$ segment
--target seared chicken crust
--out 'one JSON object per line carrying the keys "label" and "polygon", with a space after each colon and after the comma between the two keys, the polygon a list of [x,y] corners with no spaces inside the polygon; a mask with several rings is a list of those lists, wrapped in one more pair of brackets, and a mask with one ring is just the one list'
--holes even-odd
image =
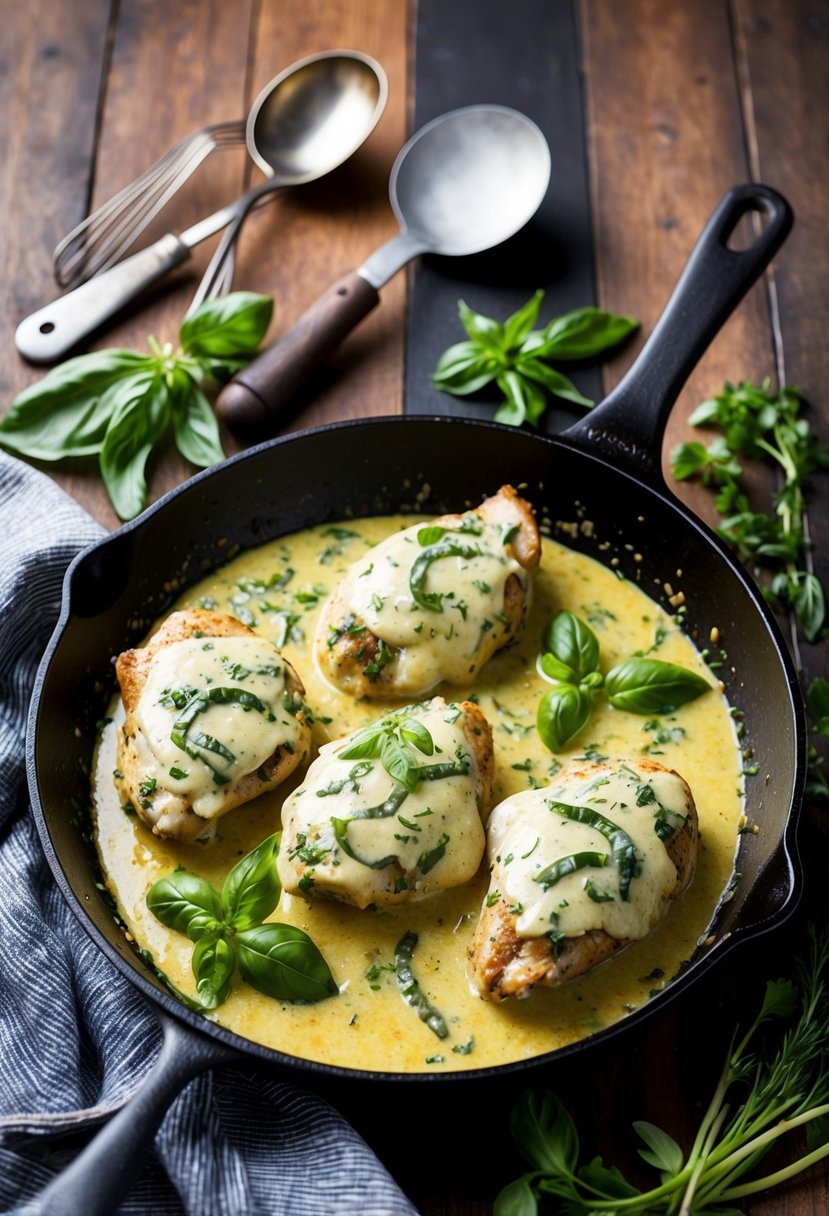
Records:
{"label": "seared chicken crust", "polygon": [[[414,720],[428,728],[436,746],[434,753],[414,757],[425,768],[454,764],[457,774],[420,782],[406,795],[404,787],[385,771],[381,761],[339,760],[339,753],[350,750],[370,727],[325,746],[303,781],[283,805],[283,831],[278,860],[278,872],[285,892],[334,899],[362,908],[412,901],[469,880],[478,871],[485,846],[483,821],[491,806],[494,772],[491,726],[474,702],[448,703],[438,696],[426,704],[409,707],[387,716],[405,724]],[[381,837],[356,837],[367,806],[375,805],[368,820],[381,828]],[[398,794],[404,796],[391,812],[386,809]],[[339,837],[333,827],[348,824]],[[364,855],[372,849],[380,858]]]}
{"label": "seared chicken crust", "polygon": [[[578,977],[628,945],[632,939],[614,937],[603,929],[590,929],[577,936],[567,936],[555,941],[550,935],[523,937],[518,931],[518,915],[502,892],[507,862],[515,866],[515,858],[494,860],[490,886],[469,951],[469,975],[475,988],[481,996],[494,1001],[527,996],[535,986],[555,987]],[[684,789],[684,814],[659,836],[666,853],[675,868],[675,882],[662,892],[658,908],[651,921],[650,928],[666,915],[671,905],[689,885],[695,872],[698,838],[698,816],[691,791],[680,775],[647,757],[633,761],[592,763],[573,762],[562,769],[551,789],[583,780],[587,783],[617,771],[621,762],[643,776],[669,774],[679,781]],[[489,823],[497,823],[499,810],[496,806]]]}
{"label": "seared chicken crust", "polygon": [[[215,819],[283,782],[305,758],[310,748],[311,733],[302,702],[306,691],[295,671],[277,649],[231,615],[200,609],[173,612],[144,646],[120,653],[115,665],[126,717],[118,732],[118,769],[115,778],[122,796],[157,836],[187,842],[210,839],[215,834]],[[148,772],[155,772],[157,761],[139,722],[139,707],[155,662],[172,644],[200,639],[209,640],[222,638],[253,638],[271,651],[275,670],[284,671],[285,712],[291,722],[293,738],[278,747],[252,770],[220,785],[214,792],[216,806],[208,816],[197,814],[188,795],[169,788],[153,776],[148,782]],[[182,752],[182,764],[189,762]]]}
{"label": "seared chicken crust", "polygon": [[[489,596],[484,617],[470,650],[459,665],[454,653],[455,670],[432,663],[424,676],[422,663],[411,667],[406,655],[436,649],[435,634],[443,638],[445,623],[453,624],[450,608],[459,608],[465,624],[470,606],[459,598],[451,605],[452,591],[434,612],[422,611],[411,601],[401,610],[420,622],[422,631],[401,644],[398,637],[388,630],[388,622],[371,625],[355,600],[364,576],[372,572],[364,559],[349,570],[324,606],[316,636],[315,653],[321,670],[335,686],[355,697],[375,699],[409,698],[424,694],[442,680],[461,685],[468,684],[487,660],[514,637],[528,609],[531,575],[540,563],[541,539],[532,507],[508,484],[474,510],[461,514],[446,514],[419,528],[424,532],[437,532],[441,530],[460,536],[470,532],[470,523],[476,520],[486,527],[500,528],[505,539],[500,552],[513,562],[513,571],[508,574],[499,597],[479,579],[475,584],[478,596]],[[387,589],[381,582],[376,601],[383,601]],[[475,536],[469,535],[470,549],[474,548]]]}

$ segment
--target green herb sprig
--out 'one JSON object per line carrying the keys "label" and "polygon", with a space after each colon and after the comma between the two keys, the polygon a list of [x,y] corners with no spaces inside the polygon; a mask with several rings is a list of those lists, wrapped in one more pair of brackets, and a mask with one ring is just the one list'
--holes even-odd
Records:
{"label": "green herb sprig", "polygon": [[537,424],[547,405],[548,394],[588,408],[594,403],[581,394],[569,378],[550,364],[555,362],[581,361],[597,356],[619,345],[639,326],[637,320],[592,307],[581,308],[552,319],[542,330],[535,328],[544,291],[538,290],[522,307],[502,322],[475,312],[461,299],[458,303],[459,317],[468,339],[450,347],[440,356],[432,380],[438,389],[456,396],[467,396],[477,392],[494,381],[505,397],[495,414],[495,420],[510,425]]}
{"label": "green herb sprig", "polygon": [[[494,1206],[494,1216],[536,1216],[539,1196],[556,1196],[563,1210],[576,1216],[736,1216],[738,1201],[786,1182],[829,1155],[829,990],[829,931],[812,932],[808,954],[797,962],[793,980],[770,981],[758,1014],[745,1034],[734,1033],[718,1083],[687,1155],[670,1134],[646,1121],[636,1121],[632,1127],[644,1144],[638,1154],[659,1172],[660,1184],[644,1191],[631,1185],[617,1167],[608,1167],[599,1157],[580,1165],[578,1132],[568,1112],[550,1092],[528,1092],[512,1111],[512,1137],[532,1169],[500,1191]],[[800,1129],[807,1129],[807,1153],[759,1177],[757,1166],[773,1146],[786,1143]],[[773,1035],[768,1024],[778,1027]]]}
{"label": "green herb sprig", "polygon": [[538,666],[543,675],[557,683],[542,697],[537,710],[537,730],[544,745],[552,752],[559,752],[584,729],[591,717],[594,694],[603,687],[612,706],[625,711],[645,715],[670,712],[710,690],[712,686],[700,675],[676,664],[641,656],[634,656],[615,666],[604,677],[599,670],[600,656],[598,640],[589,626],[575,614],[565,611],[558,614],[547,628],[544,641],[545,651],[539,656]]}
{"label": "green herb sprig", "polygon": [[244,857],[229,871],[220,894],[205,880],[181,868],[154,883],[147,895],[147,906],[158,920],[172,930],[186,934],[195,944],[191,962],[201,1009],[214,1010],[227,999],[237,966],[244,980],[259,991],[278,1000],[293,1002],[315,1002],[336,994],[338,990],[321,952],[308,935],[293,926],[273,922],[263,923],[277,906],[282,890],[274,863],[278,837],[275,833]]}
{"label": "green herb sprig", "polygon": [[[801,416],[803,401],[797,389],[787,386],[772,392],[768,377],[760,386],[744,381],[736,386],[726,383],[721,393],[701,403],[688,419],[692,426],[717,428],[721,431],[707,445],[697,441],[680,444],[671,453],[672,474],[679,480],[698,478],[716,490],[715,506],[722,519],[717,531],[747,565],[765,569],[770,577],[763,589],[770,602],[780,610],[793,610],[802,636],[812,643],[818,638],[826,618],[826,597],[820,580],[808,567],[807,556],[810,545],[805,525],[805,493],[807,480],[814,471],[829,468],[829,445],[818,440],[807,420]],[[753,511],[742,484],[743,467],[739,457],[762,460],[781,470],[782,487],[773,495],[773,514]]]}
{"label": "green herb sprig", "polygon": [[148,355],[124,349],[108,349],[72,358],[58,365],[17,397],[0,423],[0,445],[19,455],[42,461],[97,457],[106,491],[120,519],[131,519],[145,507],[147,499],[146,471],[148,459],[172,427],[175,444],[182,456],[196,467],[208,467],[224,458],[217,421],[204,389],[213,382],[224,383],[254,356],[271,322],[272,299],[249,292],[237,292],[202,304],[181,325],[178,350],[150,336]]}

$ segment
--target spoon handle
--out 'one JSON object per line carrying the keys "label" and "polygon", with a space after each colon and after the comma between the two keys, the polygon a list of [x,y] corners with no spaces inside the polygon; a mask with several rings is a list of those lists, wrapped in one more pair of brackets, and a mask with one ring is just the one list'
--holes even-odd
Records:
{"label": "spoon handle", "polygon": [[304,314],[292,329],[281,337],[227,384],[217,398],[216,407],[219,418],[235,433],[248,438],[273,430],[278,415],[300,386],[353,329],[379,302],[379,292],[357,271],[353,271],[339,280]]}
{"label": "spoon handle", "polygon": [[22,357],[36,363],[55,362],[154,282],[190,257],[190,246],[173,234],[168,234],[152,245],[97,276],[25,318],[16,329],[15,344]]}

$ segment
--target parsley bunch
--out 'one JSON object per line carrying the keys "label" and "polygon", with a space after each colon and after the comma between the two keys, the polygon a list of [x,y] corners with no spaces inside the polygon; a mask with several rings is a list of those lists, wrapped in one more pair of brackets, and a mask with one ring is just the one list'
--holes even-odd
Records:
{"label": "parsley bunch", "polygon": [[537,424],[546,407],[549,394],[589,408],[594,403],[581,394],[569,378],[551,366],[551,362],[583,361],[617,346],[638,327],[636,320],[592,307],[581,308],[552,319],[543,329],[534,329],[544,293],[539,289],[525,304],[502,323],[473,311],[462,299],[458,303],[459,317],[468,339],[449,347],[441,356],[432,377],[433,382],[440,390],[456,396],[471,395],[494,381],[505,397],[495,414],[495,420],[510,425]]}
{"label": "parsley bunch", "polygon": [[[726,383],[721,393],[699,405],[689,419],[691,425],[701,427],[715,426],[721,431],[707,445],[697,441],[680,444],[671,453],[672,474],[679,480],[697,477],[717,490],[715,504],[722,519],[717,532],[735,549],[743,562],[768,571],[770,578],[763,591],[775,608],[794,611],[800,633],[810,642],[816,641],[825,622],[826,604],[823,586],[808,566],[809,539],[805,524],[805,492],[808,479],[816,470],[829,468],[829,445],[818,440],[801,411],[803,401],[797,389],[786,386],[773,393],[766,378],[760,386],[744,381],[737,386]],[[770,462],[782,472],[782,487],[774,494],[772,515],[753,510],[742,484],[741,456]]]}
{"label": "parsley bunch", "polygon": [[[559,1210],[577,1216],[735,1216],[739,1200],[785,1182],[829,1155],[827,1124],[829,1110],[829,932],[812,933],[808,955],[797,962],[793,979],[768,983],[762,1006],[747,1032],[734,1034],[718,1083],[687,1154],[669,1133],[644,1120],[632,1125],[644,1145],[638,1154],[659,1173],[659,1184],[648,1190],[636,1189],[616,1167],[609,1167],[599,1158],[580,1164],[578,1131],[566,1110],[551,1093],[527,1092],[512,1113],[513,1138],[532,1169],[500,1192],[494,1207],[494,1216],[536,1216],[539,1196],[556,1196]],[[758,1178],[758,1166],[770,1149],[801,1128],[807,1129],[807,1153]]]}
{"label": "parsley bunch", "polygon": [[196,467],[208,467],[224,458],[217,421],[203,388],[213,382],[224,383],[253,357],[267,330],[272,314],[272,299],[252,293],[237,292],[203,304],[181,324],[178,350],[150,336],[148,355],[124,349],[109,349],[75,357],[57,366],[18,396],[0,423],[0,445],[15,453],[42,461],[97,456],[106,491],[121,520],[131,519],[145,507],[147,498],[146,467],[149,456],[171,428],[180,454]]}

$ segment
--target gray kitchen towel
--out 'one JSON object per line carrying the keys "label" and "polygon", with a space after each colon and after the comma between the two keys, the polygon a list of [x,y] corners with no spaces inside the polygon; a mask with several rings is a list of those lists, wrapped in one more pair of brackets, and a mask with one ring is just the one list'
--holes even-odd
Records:
{"label": "gray kitchen towel", "polygon": [[[0,1213],[37,1214],[37,1193],[72,1159],[90,1133],[134,1094],[156,1057],[162,1040],[155,1017],[135,988],[100,953],[63,900],[44,859],[28,802],[25,778],[25,725],[37,666],[58,616],[64,571],[77,552],[103,535],[102,529],[47,477],[0,452]],[[174,1102],[161,1127],[153,1151],[130,1194],[117,1211],[124,1216],[366,1216],[416,1216],[415,1210],[368,1146],[338,1112],[315,1095],[258,1073],[226,1068],[193,1080]]]}

